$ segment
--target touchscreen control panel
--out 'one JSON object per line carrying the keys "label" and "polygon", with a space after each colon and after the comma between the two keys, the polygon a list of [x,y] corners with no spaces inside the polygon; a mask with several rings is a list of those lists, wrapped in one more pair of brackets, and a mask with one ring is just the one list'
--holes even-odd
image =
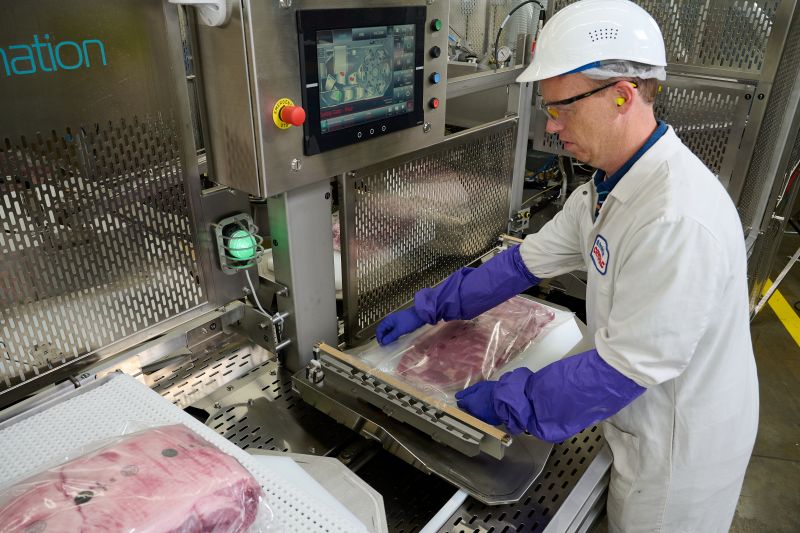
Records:
{"label": "touchscreen control panel", "polygon": [[298,33],[301,43],[301,61],[304,103],[310,117],[304,127],[304,150],[306,155],[312,155],[422,124],[423,120],[422,88],[424,79],[424,42],[426,7],[298,11]]}
{"label": "touchscreen control panel", "polygon": [[208,122],[207,141],[212,153],[209,171],[217,182],[263,198],[432,146],[444,140],[449,2],[422,0],[367,0],[305,0],[285,3],[259,0],[241,0],[231,5],[232,12],[228,24],[218,27],[198,26],[199,50]]}

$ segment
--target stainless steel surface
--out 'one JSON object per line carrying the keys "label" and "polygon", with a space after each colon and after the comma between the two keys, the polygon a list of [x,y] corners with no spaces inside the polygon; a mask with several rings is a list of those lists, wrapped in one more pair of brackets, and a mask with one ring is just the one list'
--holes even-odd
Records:
{"label": "stainless steel surface", "polygon": [[735,165],[740,143],[748,118],[748,111],[755,94],[754,85],[670,75],[655,103],[655,116],[671,125],[682,142],[690,148],[720,180],[725,187],[745,171]]}
{"label": "stainless steel surface", "polygon": [[284,323],[284,338],[292,339],[292,343],[286,350],[285,364],[292,371],[297,371],[312,359],[314,343],[322,341],[336,346],[338,332],[336,310],[336,294],[334,276],[331,216],[331,189],[328,181],[319,181],[268,199],[268,206],[275,277],[276,282],[288,288],[288,294],[278,295],[277,301],[279,312],[290,314]]}
{"label": "stainless steel surface", "polygon": [[369,338],[376,323],[388,313],[405,305],[418,289],[436,284],[456,269],[479,257],[494,246],[499,235],[506,230],[515,145],[516,119],[510,118],[460,134],[451,135],[440,145],[346,175],[340,182],[345,330],[348,343],[355,344]]}
{"label": "stainless steel surface", "polygon": [[[638,4],[648,11],[657,21],[664,35],[669,72],[691,73],[745,80],[770,79],[775,73],[774,55],[780,51],[783,38],[796,0],[757,0],[750,2],[741,2],[737,0],[717,0],[713,2],[702,0],[691,0],[685,1],[637,0]],[[548,4],[548,13],[556,11],[576,0],[557,0]]]}
{"label": "stainless steel surface", "polygon": [[[94,14],[90,17],[57,16],[65,7],[57,2],[37,1],[22,5],[4,0],[0,48],[49,36],[51,46],[71,35],[87,50],[76,69],[57,69],[48,61],[12,60],[17,75],[6,74],[0,89],[0,175],[4,183],[0,186],[0,252],[0,327],[4,330],[0,347],[0,392],[26,393],[16,386],[23,383],[28,392],[48,382],[74,362],[98,357],[111,345],[147,335],[146,330],[179,316],[200,312],[207,297],[208,258],[198,249],[194,228],[203,217],[197,199],[199,188],[176,10],[163,2],[123,0],[111,6],[92,0],[78,0],[67,9]],[[63,49],[74,51],[81,47],[76,43]]]}
{"label": "stainless steel surface", "polygon": [[541,474],[530,488],[521,497],[518,502],[505,505],[487,505],[473,498],[468,498],[439,531],[443,533],[472,533],[477,529],[481,531],[523,531],[540,532],[545,530],[553,517],[558,515],[562,506],[588,470],[604,445],[599,429],[595,426],[587,429],[570,439],[554,446]]}
{"label": "stainless steel surface", "polygon": [[608,486],[613,456],[609,446],[603,445],[592,459],[589,465],[566,496],[560,507],[553,515],[546,527],[544,532],[551,533],[571,532],[575,531],[582,532],[587,530],[605,509]]}
{"label": "stainless steel surface", "polygon": [[[363,0],[304,0],[284,9],[275,2],[244,0],[233,4],[231,21],[224,28],[198,27],[203,84],[209,115],[208,141],[213,155],[213,178],[218,182],[257,196],[267,197],[337,175],[348,170],[371,164],[428,146],[443,139],[446,107],[446,81],[435,86],[425,81],[421,106],[435,97],[440,99],[440,108],[425,112],[425,122],[431,124],[430,132],[424,133],[422,125],[325,153],[307,157],[303,155],[303,129],[295,127],[280,131],[272,122],[272,107],[279,99],[286,97],[299,104],[302,100],[301,95],[296,14],[297,10],[366,7],[373,3]],[[380,6],[425,5],[429,22],[436,17],[444,22],[442,31],[425,33],[425,72],[446,72],[446,53],[434,60],[426,51],[435,45],[447,50],[447,3],[442,1],[430,3],[424,0],[385,0]],[[301,170],[291,169],[294,158]]]}
{"label": "stainless steel surface", "polygon": [[350,387],[338,388],[339,384],[326,378],[321,387],[307,379],[304,372],[299,372],[293,378],[293,385],[305,401],[310,402],[317,408],[363,436],[380,442],[388,451],[420,469],[433,473],[469,493],[479,500],[493,505],[517,501],[525,492],[541,471],[552,445],[536,439],[523,436],[516,438],[506,451],[503,460],[499,461],[485,454],[469,457],[432,441],[431,437],[420,432],[409,425],[398,422],[379,409],[354,398]]}
{"label": "stainless steel surface", "polygon": [[354,436],[344,427],[302,402],[292,390],[288,373],[272,359],[256,371],[196,402],[191,406],[209,414],[206,424],[243,449],[258,449],[319,455],[329,455]]}
{"label": "stainless steel surface", "polygon": [[447,67],[448,71],[447,96],[448,100],[481,91],[505,86],[516,83],[516,79],[524,70],[524,66],[509,67],[497,70],[478,70],[477,65],[471,64],[462,65],[450,63]]}
{"label": "stainless steel surface", "polygon": [[[532,109],[531,105],[534,83],[522,83],[515,87],[518,98],[517,109],[519,110],[518,133],[516,137],[513,173],[509,202],[509,213],[508,217],[509,222],[521,208],[526,168],[525,167],[528,149],[528,134]],[[512,226],[509,224],[509,231]]]}
{"label": "stainless steel surface", "polygon": [[448,96],[448,103],[446,119],[448,131],[478,127],[484,124],[502,119],[510,114],[508,110],[509,100],[513,98],[510,93],[515,84],[511,84],[472,92],[455,97]]}
{"label": "stainless steel surface", "polygon": [[747,233],[748,250],[752,250],[749,266],[751,310],[761,296],[764,285],[770,274],[787,219],[791,215],[798,189],[796,184],[780,202],[790,175],[800,161],[800,51],[800,9],[794,15],[773,87],[769,97],[763,123],[756,141],[753,158],[745,181],[741,199],[738,205]]}

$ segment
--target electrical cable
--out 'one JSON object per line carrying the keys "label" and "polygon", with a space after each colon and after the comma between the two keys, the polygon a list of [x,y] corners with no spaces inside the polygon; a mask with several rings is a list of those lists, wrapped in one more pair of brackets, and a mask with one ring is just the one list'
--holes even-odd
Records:
{"label": "electrical cable", "polygon": [[540,9],[539,14],[539,21],[543,23],[545,19],[545,13],[543,5],[537,0],[525,0],[511,10],[506,16],[500,25],[495,41],[494,51],[495,61],[495,71],[499,66],[499,59],[498,54],[499,40],[503,29],[505,25],[516,11],[522,7],[529,4],[534,3],[538,5]]}
{"label": "electrical cable", "polygon": [[261,305],[256,293],[254,286],[249,275],[249,272],[246,268],[244,271],[253,299],[256,304],[258,310],[263,314],[268,317],[270,317],[269,313],[267,313]]}

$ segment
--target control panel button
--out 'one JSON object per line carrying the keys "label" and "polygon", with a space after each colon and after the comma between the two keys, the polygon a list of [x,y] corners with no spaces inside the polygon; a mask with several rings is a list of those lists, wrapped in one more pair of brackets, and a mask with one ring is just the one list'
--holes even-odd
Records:
{"label": "control panel button", "polygon": [[430,56],[433,58],[437,58],[441,55],[441,51],[440,47],[436,46],[433,46],[430,50]]}
{"label": "control panel button", "polygon": [[439,84],[441,80],[441,74],[437,72],[433,72],[430,76],[429,79],[432,84]]}
{"label": "control panel button", "polygon": [[274,124],[280,129],[287,129],[293,126],[302,126],[306,119],[306,112],[302,107],[295,105],[291,99],[287,98],[281,98],[274,104],[272,111],[272,116]]}
{"label": "control panel button", "polygon": [[442,29],[442,25],[443,25],[441,20],[437,18],[432,21],[430,26],[432,31],[439,31]]}
{"label": "control panel button", "polygon": [[429,102],[429,107],[432,109],[438,109],[440,103],[439,99],[434,97]]}
{"label": "control panel button", "polygon": [[283,121],[295,126],[301,126],[305,122],[306,116],[306,112],[302,107],[292,105],[283,107],[280,112],[280,117]]}

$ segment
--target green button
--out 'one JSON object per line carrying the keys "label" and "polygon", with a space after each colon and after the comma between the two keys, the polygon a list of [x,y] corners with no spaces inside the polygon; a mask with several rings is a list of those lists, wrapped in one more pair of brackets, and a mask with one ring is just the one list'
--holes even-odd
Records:
{"label": "green button", "polygon": [[231,235],[228,246],[230,256],[235,259],[240,260],[248,260],[253,258],[256,253],[256,240],[249,232],[240,229],[233,232]]}
{"label": "green button", "polygon": [[442,21],[439,19],[434,19],[431,24],[431,28],[433,31],[437,31],[441,30],[442,26]]}

